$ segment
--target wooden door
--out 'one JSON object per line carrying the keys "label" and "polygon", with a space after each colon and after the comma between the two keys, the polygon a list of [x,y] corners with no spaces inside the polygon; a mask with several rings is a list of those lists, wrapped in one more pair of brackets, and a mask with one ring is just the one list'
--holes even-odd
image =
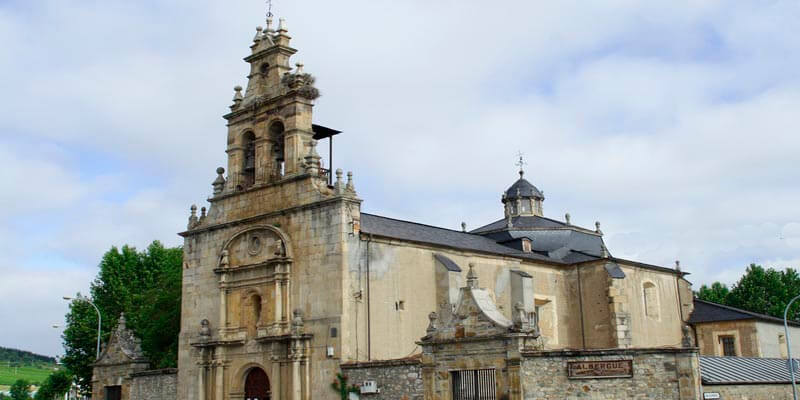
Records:
{"label": "wooden door", "polygon": [[259,368],[253,368],[247,375],[245,383],[245,400],[270,400],[270,387],[269,380],[265,372]]}

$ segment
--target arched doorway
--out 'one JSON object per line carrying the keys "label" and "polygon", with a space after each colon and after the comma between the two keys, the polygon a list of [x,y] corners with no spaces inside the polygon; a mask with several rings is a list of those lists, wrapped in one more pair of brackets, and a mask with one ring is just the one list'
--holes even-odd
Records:
{"label": "arched doorway", "polygon": [[251,369],[247,375],[245,382],[245,400],[270,400],[270,387],[269,380],[265,372],[260,368],[256,367]]}

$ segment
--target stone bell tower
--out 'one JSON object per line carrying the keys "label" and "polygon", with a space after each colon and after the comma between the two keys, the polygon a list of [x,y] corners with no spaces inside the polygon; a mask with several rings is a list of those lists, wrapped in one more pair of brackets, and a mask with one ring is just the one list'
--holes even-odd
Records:
{"label": "stone bell tower", "polygon": [[283,19],[275,31],[269,18],[266,28],[258,27],[246,60],[250,67],[246,89],[236,86],[230,111],[223,116],[227,122],[227,178],[225,168],[218,167],[209,208],[192,206],[184,239],[181,324],[179,348],[178,398],[204,400],[306,400],[324,397],[343,353],[349,351],[338,332],[345,325],[342,292],[346,279],[347,239],[359,235],[360,205],[352,180],[350,172],[345,183],[341,169],[332,180],[331,171],[323,169],[316,148],[318,139],[329,138],[340,132],[311,123],[313,104],[319,93],[310,74],[304,72],[300,62],[290,67],[290,57],[295,54]]}
{"label": "stone bell tower", "polygon": [[305,172],[304,164],[314,133],[312,127],[312,116],[313,100],[320,96],[314,85],[314,78],[309,74],[303,72],[303,64],[297,63],[294,71],[290,64],[290,57],[297,52],[291,46],[285,20],[280,19],[277,31],[273,30],[270,18],[265,29],[258,27],[251,47],[251,54],[244,59],[250,66],[247,87],[243,95],[241,86],[236,87],[230,114],[223,116],[228,122],[228,172],[229,180],[226,191],[235,191],[279,181]]}

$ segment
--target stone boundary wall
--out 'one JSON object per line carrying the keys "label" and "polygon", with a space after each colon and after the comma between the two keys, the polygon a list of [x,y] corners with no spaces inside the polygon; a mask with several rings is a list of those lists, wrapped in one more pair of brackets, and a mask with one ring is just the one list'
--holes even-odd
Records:
{"label": "stone boundary wall", "polygon": [[728,385],[703,385],[703,393],[717,393],[720,395],[719,400],[735,399],[740,400],[784,400],[792,398],[792,387],[790,382],[783,384],[750,384]]}
{"label": "stone boundary wall", "polygon": [[151,370],[135,373],[131,375],[131,399],[164,400],[177,400],[177,369],[171,368],[172,369]]}
{"label": "stone boundary wall", "polygon": [[424,395],[420,360],[416,358],[379,361],[345,363],[341,365],[342,373],[348,377],[348,384],[359,385],[366,380],[375,380],[380,393],[374,394],[361,394],[360,399],[365,400],[422,400]]}
{"label": "stone boundary wall", "polygon": [[[521,361],[520,378],[524,400],[587,399],[656,399],[695,400],[700,397],[699,368],[697,349],[623,349],[572,351],[545,351],[525,352]],[[612,360],[632,360],[633,370],[633,377],[621,378],[581,379],[569,379],[567,375],[567,363],[571,361],[609,361]]]}

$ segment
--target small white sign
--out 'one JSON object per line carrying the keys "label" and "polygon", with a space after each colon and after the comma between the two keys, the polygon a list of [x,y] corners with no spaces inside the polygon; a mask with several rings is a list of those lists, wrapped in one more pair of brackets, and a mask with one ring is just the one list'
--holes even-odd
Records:
{"label": "small white sign", "polygon": [[719,399],[721,398],[719,393],[717,392],[704,392],[703,394],[703,398],[706,399]]}

